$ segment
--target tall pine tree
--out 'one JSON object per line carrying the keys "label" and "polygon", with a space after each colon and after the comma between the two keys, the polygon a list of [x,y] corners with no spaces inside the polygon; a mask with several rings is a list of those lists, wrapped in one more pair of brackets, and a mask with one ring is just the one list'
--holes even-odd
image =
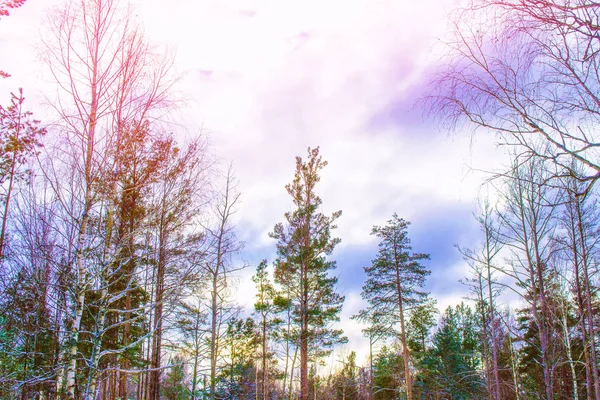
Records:
{"label": "tall pine tree", "polygon": [[424,301],[427,294],[420,289],[424,286],[426,276],[431,273],[420,262],[429,258],[429,254],[413,253],[407,231],[409,223],[395,214],[385,227],[374,226],[371,233],[380,239],[378,254],[370,266],[364,268],[368,278],[363,287],[362,297],[369,302],[369,308],[365,311],[372,314],[374,319],[385,325],[399,325],[399,335],[403,350],[404,368],[407,399],[412,400],[412,385],[410,373],[410,359],[405,320],[405,316],[407,309]]}
{"label": "tall pine tree", "polygon": [[308,158],[305,162],[301,157],[296,157],[296,170],[293,182],[285,186],[287,191],[292,197],[295,209],[285,214],[286,224],[278,223],[270,236],[278,240],[277,247],[278,258],[275,263],[275,278],[278,283],[290,288],[294,321],[299,324],[301,400],[307,400],[309,391],[308,373],[309,347],[317,357],[326,354],[326,350],[335,344],[344,340],[341,330],[334,330],[329,327],[332,322],[338,321],[344,298],[335,291],[337,277],[330,276],[329,272],[336,267],[336,262],[327,259],[341,239],[331,237],[331,230],[336,228],[334,221],[341,215],[341,211],[334,212],[329,218],[318,211],[323,201],[315,194],[315,186],[320,181],[319,173],[328,163],[319,155],[319,147],[308,150]]}

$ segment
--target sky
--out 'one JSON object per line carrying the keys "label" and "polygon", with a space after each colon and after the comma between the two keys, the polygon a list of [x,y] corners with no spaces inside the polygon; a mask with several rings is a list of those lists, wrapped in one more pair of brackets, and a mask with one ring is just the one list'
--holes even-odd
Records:
{"label": "sky", "polygon": [[[468,270],[455,246],[476,247],[481,238],[473,214],[487,174],[477,171],[498,169],[505,157],[492,135],[448,131],[423,111],[417,100],[426,94],[429,73],[439,63],[444,50],[440,43],[448,29],[447,16],[455,2],[448,0],[213,0],[143,0],[133,1],[134,14],[141,21],[150,40],[174,50],[176,72],[182,74],[175,91],[184,100],[175,117],[188,135],[205,134],[223,163],[233,162],[242,195],[238,214],[238,235],[247,245],[240,257],[252,265],[239,279],[238,301],[251,309],[254,290],[250,278],[261,259],[275,259],[275,241],[267,236],[277,222],[284,222],[284,215],[293,205],[283,186],[294,178],[295,156],[306,157],[306,148],[320,146],[322,156],[329,164],[323,171],[317,191],[323,201],[323,213],[343,210],[335,235],[343,240],[331,257],[337,261],[338,289],[346,298],[340,324],[350,341],[332,357],[355,349],[361,362],[368,351],[368,342],[361,337],[360,325],[348,319],[365,305],[359,294],[365,278],[363,269],[375,256],[378,241],[369,234],[373,225],[384,225],[394,212],[411,222],[409,232],[414,250],[432,255],[426,265],[432,272],[425,287],[437,300],[441,310],[462,300],[467,293],[459,281]],[[62,2],[28,0],[24,6],[0,21],[0,68],[11,73],[13,77],[0,81],[0,102],[7,104],[10,91],[23,86],[26,95],[42,101],[45,75],[36,53],[48,6]]]}

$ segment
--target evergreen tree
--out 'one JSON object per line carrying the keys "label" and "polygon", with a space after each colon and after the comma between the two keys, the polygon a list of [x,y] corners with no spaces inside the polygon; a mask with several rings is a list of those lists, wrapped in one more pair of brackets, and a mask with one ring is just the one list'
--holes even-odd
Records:
{"label": "evergreen tree", "polygon": [[163,382],[161,390],[162,394],[166,400],[185,400],[189,399],[189,392],[185,385],[185,377],[184,360],[180,355],[173,358],[173,365],[167,374]]}
{"label": "evergreen tree", "polygon": [[370,266],[364,268],[368,278],[363,286],[362,297],[370,303],[366,313],[373,313],[373,319],[384,326],[399,325],[399,335],[403,350],[403,355],[406,393],[409,400],[412,400],[412,384],[410,374],[410,359],[405,320],[405,315],[408,309],[423,302],[427,294],[421,290],[430,271],[420,264],[421,260],[429,259],[429,254],[413,253],[407,231],[408,222],[394,214],[392,218],[385,227],[374,226],[371,233],[380,239],[378,254]]}
{"label": "evergreen tree", "polygon": [[428,367],[430,375],[435,375],[435,389],[440,391],[441,397],[455,399],[475,399],[486,398],[484,381],[480,375],[479,366],[481,355],[478,349],[477,317],[470,307],[462,303],[453,308],[449,306],[442,318],[441,325],[433,338],[433,347],[430,352],[429,359],[424,362]]}
{"label": "evergreen tree", "polygon": [[333,384],[335,389],[335,398],[345,400],[359,400],[359,392],[358,369],[356,363],[356,354],[353,350],[348,356],[346,360],[343,360],[343,368],[335,375]]}
{"label": "evergreen tree", "polygon": [[436,319],[435,317],[439,312],[436,307],[436,300],[429,297],[426,300],[414,307],[411,313],[407,329],[408,345],[412,353],[414,358],[421,358],[424,354],[428,347],[427,344],[429,337],[431,328],[436,325]]}
{"label": "evergreen tree", "polygon": [[223,344],[228,353],[228,362],[226,366],[220,370],[216,393],[211,393],[211,397],[219,399],[247,399],[256,397],[256,369],[255,356],[258,343],[256,332],[256,326],[253,319],[250,318],[244,319],[235,318],[228,321],[226,333]]}
{"label": "evergreen tree", "polygon": [[23,109],[24,98],[22,88],[17,95],[11,92],[11,104],[5,108],[0,105],[0,183],[4,192],[1,197],[3,204],[2,220],[0,230],[0,258],[4,255],[7,224],[12,196],[18,181],[26,179],[29,171],[21,169],[23,165],[36,155],[37,149],[41,144],[40,139],[47,131],[39,126],[40,122],[33,119],[33,114]]}
{"label": "evergreen tree", "polygon": [[398,399],[398,393],[401,388],[400,378],[403,372],[401,368],[403,361],[399,351],[384,345],[376,356],[373,365],[373,399],[378,400]]}
{"label": "evergreen tree", "polygon": [[308,159],[304,162],[301,157],[296,157],[296,169],[294,180],[286,186],[287,193],[292,196],[295,209],[285,214],[286,225],[278,222],[270,236],[278,240],[277,247],[278,258],[275,263],[275,277],[277,282],[289,288],[293,318],[299,326],[301,399],[306,400],[308,396],[308,371],[309,349],[317,349],[316,358],[325,355],[333,345],[344,340],[341,330],[334,330],[329,327],[332,322],[338,321],[344,298],[335,291],[337,277],[330,276],[329,272],[335,268],[335,262],[327,259],[341,239],[331,237],[331,230],[336,228],[334,221],[341,215],[341,211],[334,212],[330,218],[319,212],[322,202],[315,192],[315,186],[320,181],[319,173],[328,163],[322,160],[318,148],[308,150]]}
{"label": "evergreen tree", "polygon": [[257,291],[256,300],[254,307],[254,313],[258,326],[258,335],[260,342],[260,353],[259,357],[261,361],[260,375],[260,385],[257,389],[263,399],[269,398],[269,390],[270,370],[274,361],[274,353],[269,350],[269,338],[273,335],[273,330],[279,327],[283,321],[275,315],[280,309],[277,304],[277,293],[270,280],[267,269],[267,263],[264,259],[259,265],[255,274],[252,279],[256,286]]}

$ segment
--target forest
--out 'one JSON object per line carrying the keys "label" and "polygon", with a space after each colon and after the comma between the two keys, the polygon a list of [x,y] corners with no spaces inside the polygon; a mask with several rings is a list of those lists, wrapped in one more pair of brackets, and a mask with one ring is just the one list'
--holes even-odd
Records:
{"label": "forest", "polygon": [[[0,399],[170,399],[283,399],[380,400],[387,399],[600,400],[600,298],[600,199],[597,184],[600,174],[600,128],[600,4],[591,0],[470,0],[459,2],[448,16],[449,25],[440,62],[426,71],[428,84],[412,112],[421,112],[441,130],[457,135],[494,136],[510,162],[486,174],[473,216],[479,234],[476,245],[455,245],[467,272],[456,278],[469,294],[443,310],[426,285],[436,271],[430,267],[432,248],[413,248],[411,224],[400,209],[382,221],[370,221],[370,236],[377,245],[363,269],[362,308],[351,319],[360,324],[368,349],[356,349],[339,323],[347,295],[338,276],[345,266],[334,257],[343,239],[336,229],[345,216],[320,198],[329,155],[315,142],[296,150],[297,157],[285,163],[287,211],[271,223],[268,238],[274,257],[255,264],[244,261],[245,242],[240,239],[239,211],[243,198],[234,160],[224,162],[203,133],[177,134],[174,121],[182,104],[175,94],[177,78],[175,58],[149,40],[128,3],[117,0],[72,0],[50,10],[36,52],[50,84],[45,107],[26,99],[27,87],[0,94],[9,101],[0,108]],[[40,1],[0,0],[0,25],[26,8],[43,7]],[[238,302],[241,271],[252,271],[253,305],[250,310]],[[11,70],[1,71],[0,80],[11,83]]]}

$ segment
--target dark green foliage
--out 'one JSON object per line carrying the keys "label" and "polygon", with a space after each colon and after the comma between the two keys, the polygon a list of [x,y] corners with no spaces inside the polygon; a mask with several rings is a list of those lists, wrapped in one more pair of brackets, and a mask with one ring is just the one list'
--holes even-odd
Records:
{"label": "dark green foliage", "polygon": [[[566,303],[566,299],[561,299],[561,295],[557,290],[556,276],[549,275],[546,282],[547,294],[547,307],[551,310],[552,319],[548,322],[550,339],[548,349],[549,358],[556,364],[553,375],[554,381],[554,389],[559,399],[573,398],[573,381],[567,357],[567,349],[565,343],[563,321],[566,320],[568,331],[576,329],[577,321],[574,315],[562,307],[561,303]],[[519,370],[523,377],[523,390],[527,393],[542,397],[545,395],[543,371],[540,366],[541,358],[539,329],[532,316],[531,306],[517,311],[518,328],[521,333],[520,340],[520,361]],[[575,360],[584,358],[580,338],[571,338],[571,349],[572,355]],[[584,373],[578,365],[579,373]]]}
{"label": "dark green foliage", "polygon": [[176,356],[172,361],[172,366],[166,375],[161,388],[162,395],[165,400],[187,400],[191,397],[185,383],[186,377],[184,366],[184,361],[182,357]]}
{"label": "dark green foliage", "polygon": [[374,358],[373,367],[374,372],[373,381],[373,391],[375,400],[379,400],[398,399],[398,394],[402,390],[403,373],[403,361],[399,348],[389,347],[384,345],[379,352]]}
{"label": "dark green foliage", "polygon": [[25,398],[41,393],[51,397],[55,392],[58,343],[57,330],[51,308],[52,278],[49,270],[40,266],[23,266],[2,294],[3,303],[0,307],[0,380],[0,398],[9,398],[19,392]]}
{"label": "dark green foliage", "polygon": [[481,355],[479,349],[479,344],[477,326],[477,317],[469,306],[462,303],[453,308],[449,307],[442,317],[440,325],[432,340],[432,347],[420,362],[420,373],[418,377],[418,385],[423,396],[440,395],[444,398],[457,399],[475,399],[486,398],[485,385],[480,368]]}
{"label": "dark green foliage", "polygon": [[417,305],[412,310],[409,319],[407,332],[408,336],[408,344],[413,356],[418,359],[422,357],[428,347],[428,343],[431,329],[437,324],[436,317],[438,312],[435,299],[427,298],[427,300]]}
{"label": "dark green foliage", "polygon": [[[429,259],[429,254],[413,253],[408,235],[407,228],[411,224],[395,214],[385,227],[374,226],[371,233],[380,239],[378,254],[370,266],[364,268],[368,278],[363,287],[362,297],[370,303],[369,311],[378,322],[383,325],[394,325],[399,323],[400,315],[399,305],[400,299],[405,311],[423,301],[427,293],[421,290],[430,271],[421,265],[420,261]],[[400,284],[400,291],[397,290],[397,284]]]}

